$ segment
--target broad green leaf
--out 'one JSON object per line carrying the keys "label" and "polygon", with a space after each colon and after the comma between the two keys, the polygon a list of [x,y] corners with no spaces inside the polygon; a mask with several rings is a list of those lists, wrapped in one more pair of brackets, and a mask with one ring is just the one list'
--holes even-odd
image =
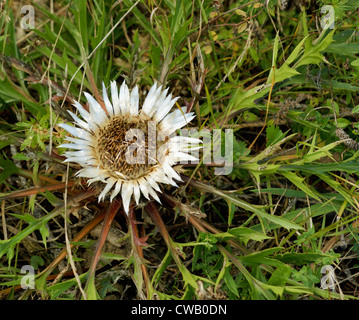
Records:
{"label": "broad green leaf", "polygon": [[0,156],[0,168],[2,171],[0,174],[0,183],[2,183],[10,176],[19,172],[19,168],[10,160],[9,159],[5,159]]}
{"label": "broad green leaf", "polygon": [[289,65],[300,56],[300,52],[303,50],[302,47],[306,40],[307,40],[308,36],[305,36],[296,47],[292,52],[288,58],[286,59],[285,63]]}
{"label": "broad green leaf", "polygon": [[324,61],[324,56],[320,53],[323,51],[330,45],[333,39],[334,31],[333,29],[324,39],[322,39],[319,43],[317,42],[314,46],[311,41],[307,41],[309,38],[305,41],[305,49],[303,55],[299,60],[294,66],[295,69],[303,65],[313,64],[317,64]]}
{"label": "broad green leaf", "polygon": [[236,258],[239,260],[244,263],[248,265],[259,265],[263,263],[269,265],[275,266],[279,266],[283,265],[283,263],[275,258],[269,257],[282,250],[283,249],[279,247],[275,247],[273,248],[265,249],[261,251],[257,252],[250,253],[250,254],[238,257]]}
{"label": "broad green leaf", "polygon": [[266,128],[267,144],[266,146],[268,147],[272,144],[274,144],[284,137],[284,133],[281,131],[279,127],[270,125]]}
{"label": "broad green leaf", "polygon": [[226,268],[224,274],[224,280],[230,291],[238,297],[239,297],[239,295],[238,291],[237,286],[230,272],[231,268],[230,266]]}
{"label": "broad green leaf", "polygon": [[[76,286],[77,286],[77,282],[75,278],[59,282],[54,285],[48,287],[47,290],[52,299],[56,299],[57,298],[66,291],[70,289],[71,287]],[[79,275],[80,281],[83,282],[86,280],[87,273],[84,273]],[[35,280],[35,287],[39,289],[40,287],[36,279]]]}
{"label": "broad green leaf", "polygon": [[333,53],[337,55],[347,56],[354,57],[358,54],[359,50],[359,43],[331,43],[324,51],[324,52],[331,53]]}
{"label": "broad green leaf", "polygon": [[243,227],[238,227],[236,228],[230,229],[229,228],[228,233],[233,235],[239,238],[246,244],[247,244],[249,240],[260,241],[273,238],[259,232],[255,231],[249,228]]}
{"label": "broad green leaf", "polygon": [[99,300],[99,295],[96,289],[95,282],[95,277],[94,275],[89,279],[87,280],[87,284],[85,288],[85,292],[86,294],[87,300]]}
{"label": "broad green leaf", "polygon": [[274,291],[272,292],[279,296],[282,296],[284,291],[284,287],[282,286],[277,286],[271,285],[268,283],[262,283],[262,285],[263,289],[268,290]]}
{"label": "broad green leaf", "polygon": [[[279,69],[274,72],[275,82],[276,83],[280,82],[286,79],[291,78],[295,76],[301,74],[293,68],[289,67],[287,64],[283,64]],[[268,78],[267,83],[270,84],[272,80],[273,74],[273,72]]]}
{"label": "broad green leaf", "polygon": [[269,285],[278,286],[285,286],[289,277],[291,273],[292,269],[289,265],[284,264],[277,267],[277,268],[272,274],[268,282]]}
{"label": "broad green leaf", "polygon": [[352,67],[353,66],[357,68],[359,68],[359,59],[357,59],[351,62]]}

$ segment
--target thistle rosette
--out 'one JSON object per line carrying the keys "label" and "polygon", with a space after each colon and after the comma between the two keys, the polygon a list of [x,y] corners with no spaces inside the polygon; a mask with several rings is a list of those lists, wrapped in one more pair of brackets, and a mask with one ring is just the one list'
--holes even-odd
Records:
{"label": "thistle rosette", "polygon": [[110,194],[110,202],[121,194],[124,210],[128,214],[132,195],[137,205],[140,201],[141,194],[150,201],[150,196],[160,203],[157,192],[161,192],[160,184],[168,184],[178,187],[175,180],[182,181],[174,165],[199,160],[189,153],[193,150],[200,148],[201,140],[192,137],[175,135],[176,131],[187,125],[195,116],[192,112],[186,112],[186,107],[178,108],[171,112],[178,98],[167,93],[169,89],[163,90],[154,83],[145,98],[141,110],[139,91],[137,85],[130,91],[125,81],[118,90],[115,80],[111,84],[111,102],[103,83],[103,95],[104,109],[89,93],[84,93],[89,105],[88,111],[78,102],[73,103],[81,118],[69,111],[76,125],[60,124],[60,126],[72,135],[65,138],[70,142],[58,146],[72,150],[65,152],[66,162],[76,162],[82,167],[75,175],[88,179],[88,186],[96,182],[100,189],[98,200],[104,200],[106,196]]}

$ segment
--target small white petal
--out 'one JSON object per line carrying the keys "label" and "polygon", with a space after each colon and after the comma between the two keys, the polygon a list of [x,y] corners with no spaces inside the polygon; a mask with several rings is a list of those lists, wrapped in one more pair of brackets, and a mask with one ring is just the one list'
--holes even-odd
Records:
{"label": "small white petal", "polygon": [[138,115],[139,107],[139,93],[137,85],[132,89],[131,93],[130,102],[130,114],[133,115]]}
{"label": "small white petal", "polygon": [[103,99],[107,110],[110,117],[114,115],[113,107],[108,97],[107,91],[105,86],[104,82],[102,82],[103,92]]}
{"label": "small white petal", "polygon": [[191,137],[183,136],[175,136],[169,139],[170,142],[177,142],[189,144],[200,144],[203,142],[200,139]]}
{"label": "small white petal", "polygon": [[96,131],[98,129],[98,125],[96,123],[93,119],[90,113],[84,109],[80,103],[76,101],[75,101],[74,105],[77,109],[82,117],[89,125],[92,129],[94,131]]}
{"label": "small white petal", "polygon": [[104,199],[106,195],[112,187],[117,180],[111,177],[106,181],[106,185],[105,187],[99,196],[98,200],[99,202],[103,199]]}
{"label": "small white petal", "polygon": [[89,186],[90,185],[94,182],[99,181],[100,181],[104,183],[106,183],[106,180],[105,179],[109,177],[109,175],[105,173],[103,174],[88,180],[87,182]]}
{"label": "small white petal", "polygon": [[195,116],[193,113],[187,113],[189,114],[185,114],[185,116],[180,117],[177,119],[172,120],[170,125],[171,127],[172,132],[185,126],[189,124],[192,119],[196,117]]}
{"label": "small white petal", "polygon": [[112,81],[111,84],[111,91],[112,103],[114,111],[114,115],[117,116],[118,116],[121,114],[119,100],[119,96],[116,82],[114,81]]}
{"label": "small white petal", "polygon": [[158,89],[157,87],[157,83],[155,83],[151,88],[146,97],[144,103],[142,107],[142,112],[151,117],[155,110],[155,103],[157,99],[161,92],[162,87],[161,85]]}
{"label": "small white petal", "polygon": [[93,141],[89,141],[80,139],[78,139],[68,136],[66,136],[66,140],[67,140],[74,143],[75,144],[83,147],[85,146],[89,146],[94,147]]}
{"label": "small white petal", "polygon": [[122,114],[124,115],[130,112],[130,95],[128,87],[124,81],[120,88],[119,99],[120,109]]}
{"label": "small white petal", "polygon": [[169,95],[165,100],[159,107],[157,112],[155,116],[156,121],[159,122],[167,115],[172,108],[175,103],[179,98],[180,97],[177,97],[171,100],[171,95]]}
{"label": "small white petal", "polygon": [[179,175],[168,163],[164,162],[162,165],[163,169],[166,174],[166,175],[179,181],[182,181],[181,177]]}
{"label": "small white petal", "polygon": [[139,185],[138,185],[137,181],[134,181],[134,195],[137,206],[139,204],[140,196],[141,194]]}
{"label": "small white petal", "polygon": [[89,104],[89,110],[92,117],[96,123],[100,126],[102,126],[108,122],[108,118],[105,112],[102,108],[100,104],[89,94],[86,92],[84,92],[84,94]]}
{"label": "small white petal", "polygon": [[84,130],[79,128],[76,128],[67,124],[62,124],[62,123],[58,125],[67,131],[74,136],[79,138],[84,139],[88,141],[93,141],[93,137],[91,134]]}
{"label": "small white petal", "polygon": [[168,142],[168,146],[171,151],[182,151],[187,152],[193,150],[197,150],[202,148],[203,147],[198,145],[202,143],[202,141],[196,138],[187,137],[183,136],[176,136],[171,138],[170,138]]}
{"label": "small white petal", "polygon": [[162,105],[166,99],[167,98],[169,102],[171,98],[171,93],[168,97],[167,95],[169,88],[166,89],[162,91],[162,86],[161,86],[157,89],[156,94],[158,91],[158,95],[149,114],[150,118],[151,117],[158,112],[159,109]]}
{"label": "small white petal", "polygon": [[152,175],[149,175],[144,178],[148,181],[148,182],[152,188],[159,192],[161,192],[161,190],[159,186],[155,180]]}
{"label": "small white petal", "polygon": [[169,184],[173,186],[178,188],[179,187],[176,182],[167,176],[165,174],[162,178],[163,181],[161,181],[162,183]]}
{"label": "small white petal", "polygon": [[60,145],[56,148],[65,148],[79,150],[84,150],[82,149],[86,148],[90,146],[75,144],[65,143]]}
{"label": "small white petal", "polygon": [[150,187],[147,181],[142,177],[143,178],[138,179],[138,184],[142,193],[145,197],[146,199],[150,200],[149,196],[148,187]]}
{"label": "small white petal", "polygon": [[88,131],[91,132],[92,130],[88,123],[78,118],[73,112],[69,111],[68,112],[79,126]]}
{"label": "small white petal", "polygon": [[87,158],[81,157],[71,157],[66,155],[66,153],[63,155],[67,157],[66,160],[64,160],[65,163],[70,162],[75,162],[79,164],[84,167],[89,166],[98,166],[98,160],[92,157],[85,157]]}
{"label": "small white petal", "polygon": [[133,183],[131,182],[124,182],[122,188],[122,192],[121,192],[123,204],[124,209],[127,215],[128,215],[129,211],[129,207],[133,191]]}
{"label": "small white petal", "polygon": [[161,121],[159,126],[161,131],[169,135],[171,134],[176,130],[181,128],[190,122],[195,116],[192,112],[188,113],[185,113],[186,109],[186,107],[182,107],[181,109],[178,109],[174,111],[169,114]]}
{"label": "small white petal", "polygon": [[161,204],[161,202],[157,194],[152,188],[151,186],[148,186],[148,191],[151,196],[158,202]]}
{"label": "small white petal", "polygon": [[111,195],[110,201],[111,203],[113,199],[117,196],[120,191],[122,183],[121,181],[117,181],[116,185]]}
{"label": "small white petal", "polygon": [[[178,185],[165,173],[162,167],[158,166],[151,174],[151,177],[157,182],[162,183],[169,184],[173,186],[178,187]],[[161,192],[161,190],[157,190],[160,192]]]}
{"label": "small white petal", "polygon": [[149,111],[148,116],[153,117],[153,115],[157,112],[159,107],[165,99],[168,90],[166,90],[162,92],[162,86],[161,86],[156,90],[154,100],[152,103],[152,106],[150,110]]}
{"label": "small white petal", "polygon": [[100,172],[104,170],[101,170],[97,167],[90,167],[88,168],[84,168],[80,170],[76,173],[76,176],[87,178],[91,178],[96,177],[102,174],[104,172]]}
{"label": "small white petal", "polygon": [[75,157],[79,158],[79,160],[86,158],[94,158],[94,155],[92,150],[78,150],[74,151],[69,151],[65,152],[65,155],[69,157]]}
{"label": "small white petal", "polygon": [[199,160],[195,157],[186,153],[182,152],[170,152],[170,153],[167,157],[169,161],[173,161],[176,163],[178,162],[186,164],[192,161],[195,162]]}

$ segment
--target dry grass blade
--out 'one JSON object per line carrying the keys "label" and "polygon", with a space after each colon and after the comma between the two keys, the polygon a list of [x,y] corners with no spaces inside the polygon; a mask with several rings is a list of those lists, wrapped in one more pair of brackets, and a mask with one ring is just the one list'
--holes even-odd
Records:
{"label": "dry grass blade", "polygon": [[68,183],[64,182],[47,186],[41,187],[35,187],[24,190],[21,190],[8,193],[4,195],[0,196],[0,201],[8,199],[21,198],[37,194],[48,191],[52,191],[65,189],[67,187],[72,187],[75,185],[75,181],[69,181]]}
{"label": "dry grass blade", "polygon": [[101,251],[104,245],[109,231],[113,220],[118,212],[122,205],[122,201],[115,201],[111,203],[111,204],[108,208],[107,212],[106,212],[103,225],[100,236],[97,243],[96,250],[91,266],[88,273],[87,283],[86,284],[85,291],[91,281],[94,281],[94,277],[96,268],[99,260],[100,259]]}

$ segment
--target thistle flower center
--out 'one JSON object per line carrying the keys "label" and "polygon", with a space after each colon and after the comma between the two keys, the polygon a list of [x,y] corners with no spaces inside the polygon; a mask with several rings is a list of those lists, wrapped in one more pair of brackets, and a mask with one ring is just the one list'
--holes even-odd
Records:
{"label": "thistle flower center", "polygon": [[157,145],[156,141],[157,133],[156,122],[149,119],[145,119],[135,116],[117,116],[112,118],[108,124],[99,130],[97,145],[97,152],[100,165],[117,177],[124,175],[131,179],[136,179],[150,172],[152,167],[158,163],[157,154],[157,150],[162,144]]}

